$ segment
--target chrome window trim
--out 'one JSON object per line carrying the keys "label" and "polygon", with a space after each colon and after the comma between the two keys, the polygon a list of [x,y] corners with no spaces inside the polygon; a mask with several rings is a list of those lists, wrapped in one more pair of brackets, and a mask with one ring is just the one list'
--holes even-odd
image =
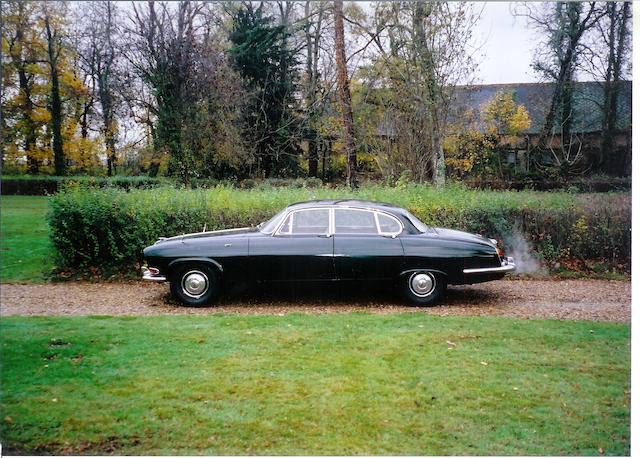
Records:
{"label": "chrome window trim", "polygon": [[[290,214],[287,214],[286,216],[279,226],[279,227],[276,231],[278,235],[291,235],[292,233],[292,225],[293,217],[289,218]],[[286,226],[288,226],[286,231],[282,231],[282,229]]]}
{"label": "chrome window trim", "polygon": [[328,207],[330,213],[329,217],[330,219],[329,232],[326,236],[333,236],[335,233],[335,207]]}
{"label": "chrome window trim", "polygon": [[[291,210],[284,215],[274,231],[269,235],[274,236],[310,235],[324,235],[322,234],[302,234],[280,233],[279,231],[289,216],[296,212],[314,210],[329,210],[329,232],[325,235],[330,236],[336,235],[335,228],[335,209],[349,209],[374,213],[374,215],[378,231],[378,234],[336,234],[339,235],[377,235],[395,238],[403,232],[405,227],[402,221],[392,213],[382,210],[363,207],[349,206],[322,206],[320,207],[309,207]],[[378,214],[382,214],[391,218],[396,221],[399,226],[399,230],[396,232],[383,232],[380,230]]]}
{"label": "chrome window trim", "polygon": [[[279,233],[282,227],[290,215],[292,215],[295,213],[303,211],[308,211],[329,210],[329,235],[332,234],[332,216],[331,207],[308,207],[306,208],[296,209],[292,210],[285,215],[282,220],[272,234],[272,236],[283,236],[304,235],[315,236],[324,234],[315,234],[311,233],[307,234],[294,234],[290,232],[288,233]],[[292,230],[292,225],[289,229]],[[292,217],[291,224],[292,224],[293,219]]]}
{"label": "chrome window trim", "polygon": [[[377,219],[377,212],[374,210],[362,208],[350,207],[340,207],[334,207],[333,209],[334,221],[334,225],[332,229],[333,230],[332,234],[335,235],[380,235],[379,225]],[[376,232],[374,233],[349,232],[345,232],[337,233],[335,226],[335,214],[336,210],[359,211],[364,212],[373,213],[375,225]]]}
{"label": "chrome window trim", "polygon": [[[379,235],[386,236],[390,236],[394,238],[404,231],[404,226],[402,222],[396,216],[389,213],[378,210],[374,210],[376,213],[376,222],[378,225],[378,231]],[[382,214],[390,217],[398,223],[400,229],[396,232],[384,232],[380,230],[379,222],[378,218],[378,214]]]}

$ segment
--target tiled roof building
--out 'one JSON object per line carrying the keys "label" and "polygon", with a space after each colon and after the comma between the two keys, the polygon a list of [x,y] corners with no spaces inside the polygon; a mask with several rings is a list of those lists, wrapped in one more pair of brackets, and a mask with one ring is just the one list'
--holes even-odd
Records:
{"label": "tiled roof building", "polygon": [[[632,111],[632,83],[628,81],[617,82],[619,90],[617,99],[616,128],[613,138],[613,150],[607,153],[602,169],[598,169],[602,128],[604,91],[604,82],[574,82],[572,114],[569,132],[578,139],[582,154],[582,160],[585,170],[600,171],[615,175],[625,176],[631,174],[631,133]],[[523,151],[528,152],[532,145],[536,144],[550,106],[554,87],[552,83],[525,83],[523,84],[512,84],[465,86],[455,88],[449,116],[450,120],[455,122],[472,111],[472,118],[476,123],[476,128],[483,129],[482,114],[484,108],[500,91],[513,93],[516,104],[525,106],[532,124],[525,132],[521,143],[514,145],[508,161],[514,163],[516,153],[520,159],[520,163],[525,162],[528,169],[528,154],[518,154]],[[559,145],[559,139],[555,138],[555,144]],[[555,133],[559,131],[556,125]]]}
{"label": "tiled roof building", "polygon": [[[531,122],[531,127],[524,133],[532,135],[538,134],[542,128],[551,100],[553,92],[553,83],[525,83],[521,84],[505,84],[470,86],[459,86],[455,90],[451,113],[456,116],[472,108],[478,119],[482,110],[500,91],[507,92],[513,92],[515,102],[519,105],[524,105],[528,112]],[[572,125],[571,132],[597,132],[601,130],[603,90],[603,82],[576,82],[575,86]],[[631,108],[632,86],[631,81],[623,81],[619,83],[617,115],[617,128],[622,130],[631,128]]]}

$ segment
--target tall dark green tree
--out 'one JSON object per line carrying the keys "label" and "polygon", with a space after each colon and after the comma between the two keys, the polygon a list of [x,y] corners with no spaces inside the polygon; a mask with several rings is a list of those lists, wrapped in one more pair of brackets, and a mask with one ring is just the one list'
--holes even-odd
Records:
{"label": "tall dark green tree", "polygon": [[234,14],[233,27],[229,37],[233,45],[231,52],[234,67],[243,79],[245,88],[251,97],[244,116],[246,137],[255,146],[255,154],[260,172],[267,177],[296,175],[299,171],[297,158],[301,152],[299,144],[299,122],[295,113],[296,101],[294,97],[297,77],[297,64],[294,53],[287,44],[290,34],[284,25],[272,25],[272,18],[263,15],[262,5],[255,10],[250,3],[245,5]]}
{"label": "tall dark green tree", "polygon": [[182,1],[174,8],[165,3],[160,3],[158,8],[154,2],[149,2],[146,8],[133,6],[133,15],[135,30],[127,54],[127,58],[144,83],[151,88],[156,104],[148,107],[156,119],[153,131],[154,149],[168,153],[170,158],[168,166],[168,174],[179,176],[186,185],[193,172],[193,152],[185,146],[183,135],[184,125],[189,119],[188,107],[194,102],[190,98],[190,90],[197,79],[196,74],[197,60],[201,42],[197,32],[198,27],[197,20],[203,6],[187,1]]}

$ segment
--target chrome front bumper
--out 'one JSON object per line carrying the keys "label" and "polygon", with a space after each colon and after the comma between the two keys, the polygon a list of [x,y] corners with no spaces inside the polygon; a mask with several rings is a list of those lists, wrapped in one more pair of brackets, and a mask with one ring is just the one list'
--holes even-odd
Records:
{"label": "chrome front bumper", "polygon": [[500,267],[478,268],[474,268],[464,269],[463,272],[465,274],[481,274],[504,273],[510,273],[515,271],[516,269],[515,263],[512,257],[507,257],[502,263]]}
{"label": "chrome front bumper", "polygon": [[162,282],[166,281],[166,277],[161,275],[155,275],[151,273],[147,267],[143,266],[142,265],[141,270],[143,275],[142,278],[143,280],[155,282]]}

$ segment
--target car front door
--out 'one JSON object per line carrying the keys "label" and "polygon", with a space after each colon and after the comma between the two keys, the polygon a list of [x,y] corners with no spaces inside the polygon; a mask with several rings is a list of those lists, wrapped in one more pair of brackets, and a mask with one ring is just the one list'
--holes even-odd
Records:
{"label": "car front door", "polygon": [[332,280],[335,275],[333,263],[333,238],[330,231],[330,210],[326,208],[308,208],[290,212],[281,225],[277,228],[272,236],[258,238],[250,240],[249,253],[252,264],[259,267],[258,278],[265,281],[303,281]]}
{"label": "car front door", "polygon": [[384,213],[369,210],[346,208],[335,208],[334,213],[335,228],[334,239],[334,261],[337,278],[343,280],[384,280],[393,278],[400,273],[404,262],[404,252],[401,242],[396,236],[402,229],[401,224],[394,218]]}

